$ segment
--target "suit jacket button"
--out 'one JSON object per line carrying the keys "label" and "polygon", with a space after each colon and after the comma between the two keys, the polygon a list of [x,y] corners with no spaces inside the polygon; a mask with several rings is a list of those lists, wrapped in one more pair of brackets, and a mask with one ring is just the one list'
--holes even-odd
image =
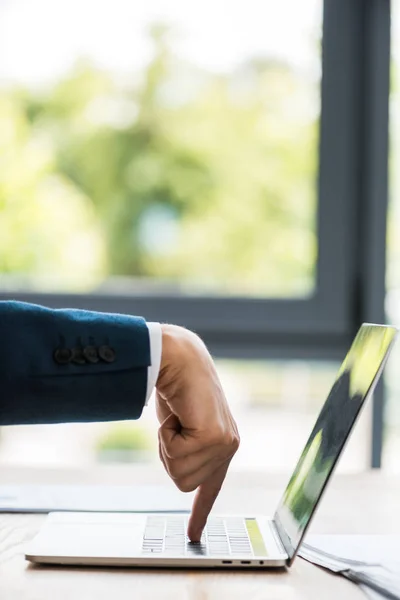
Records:
{"label": "suit jacket button", "polygon": [[72,357],[72,353],[70,349],[68,348],[57,348],[54,352],[53,356],[56,363],[60,365],[65,365],[71,362]]}
{"label": "suit jacket button", "polygon": [[83,354],[85,358],[88,363],[95,364],[99,362],[99,358],[97,350],[95,346],[86,346],[83,350]]}
{"label": "suit jacket button", "polygon": [[115,350],[110,347],[111,346],[105,345],[103,345],[98,348],[98,353],[100,357],[103,361],[108,363],[112,363],[115,361],[116,355]]}
{"label": "suit jacket button", "polygon": [[72,349],[72,362],[75,364],[82,365],[86,364],[86,361],[81,347],[76,347]]}

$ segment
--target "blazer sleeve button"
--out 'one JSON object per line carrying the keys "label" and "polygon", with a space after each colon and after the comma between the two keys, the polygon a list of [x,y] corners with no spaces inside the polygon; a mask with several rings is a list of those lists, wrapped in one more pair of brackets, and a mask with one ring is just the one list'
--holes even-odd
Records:
{"label": "blazer sleeve button", "polygon": [[72,353],[70,349],[68,348],[57,348],[54,352],[53,356],[56,363],[60,365],[65,365],[71,362],[72,357]]}
{"label": "blazer sleeve button", "polygon": [[75,364],[82,365],[86,364],[86,361],[81,347],[74,347],[72,351],[72,362]]}
{"label": "blazer sleeve button", "polygon": [[99,362],[99,356],[97,350],[95,346],[85,346],[83,350],[83,354],[85,358],[88,363],[95,364]]}
{"label": "blazer sleeve button", "polygon": [[103,345],[98,348],[98,352],[99,356],[103,361],[108,363],[112,363],[115,361],[116,357],[116,353],[114,349],[107,345]]}

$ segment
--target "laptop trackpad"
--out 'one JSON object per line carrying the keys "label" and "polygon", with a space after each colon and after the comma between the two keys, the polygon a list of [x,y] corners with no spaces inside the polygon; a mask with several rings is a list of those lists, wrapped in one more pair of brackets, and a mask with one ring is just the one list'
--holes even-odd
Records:
{"label": "laptop trackpad", "polygon": [[119,558],[137,556],[141,554],[143,536],[146,520],[146,515],[139,514],[95,513],[50,513],[39,533],[25,548],[26,555],[39,557],[43,556],[66,557]]}

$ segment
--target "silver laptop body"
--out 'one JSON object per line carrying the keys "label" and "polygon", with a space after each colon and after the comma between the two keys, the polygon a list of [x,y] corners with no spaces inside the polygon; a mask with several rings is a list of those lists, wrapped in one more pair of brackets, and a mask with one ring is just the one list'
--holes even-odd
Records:
{"label": "silver laptop body", "polygon": [[395,328],[381,325],[363,324],[339,370],[337,377],[326,401],[323,406],[280,502],[272,519],[261,515],[222,516],[211,514],[200,543],[190,543],[186,535],[188,514],[100,513],[50,513],[42,529],[25,550],[26,559],[35,563],[102,566],[256,568],[291,566],[295,556],[362,407],[372,392],[381,374],[397,333]]}

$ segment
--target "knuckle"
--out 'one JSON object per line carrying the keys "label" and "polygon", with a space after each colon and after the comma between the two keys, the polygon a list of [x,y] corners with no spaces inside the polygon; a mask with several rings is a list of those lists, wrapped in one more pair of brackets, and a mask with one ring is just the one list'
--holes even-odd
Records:
{"label": "knuckle", "polygon": [[224,445],[235,452],[238,448],[240,443],[240,440],[238,435],[234,430],[230,430],[225,433],[225,435],[223,441]]}
{"label": "knuckle", "polygon": [[168,462],[168,472],[170,476],[173,480],[175,480],[179,479],[179,469],[176,463],[170,462]]}
{"label": "knuckle", "polygon": [[162,452],[162,448],[161,445],[159,445],[158,450],[159,457],[163,464],[165,465],[164,457]]}
{"label": "knuckle", "polygon": [[163,450],[165,457],[169,459],[173,459],[173,453],[169,444],[163,444]]}
{"label": "knuckle", "polygon": [[187,493],[195,490],[197,486],[194,484],[184,479],[179,480],[179,479],[175,481],[175,484],[181,492]]}
{"label": "knuckle", "polygon": [[164,451],[166,456],[169,460],[174,461],[178,459],[179,458],[179,454],[176,449],[171,445],[169,444],[164,446]]}
{"label": "knuckle", "polygon": [[208,436],[207,443],[210,445],[214,445],[224,443],[226,434],[225,429],[220,425],[216,424],[213,428],[209,430],[209,434]]}
{"label": "knuckle", "polygon": [[239,435],[235,432],[229,432],[225,437],[223,443],[224,452],[228,458],[232,458],[238,449],[240,444],[240,440]]}
{"label": "knuckle", "polygon": [[171,443],[163,438],[159,433],[159,443],[163,450],[164,456],[169,459],[173,460],[178,457],[175,449]]}

